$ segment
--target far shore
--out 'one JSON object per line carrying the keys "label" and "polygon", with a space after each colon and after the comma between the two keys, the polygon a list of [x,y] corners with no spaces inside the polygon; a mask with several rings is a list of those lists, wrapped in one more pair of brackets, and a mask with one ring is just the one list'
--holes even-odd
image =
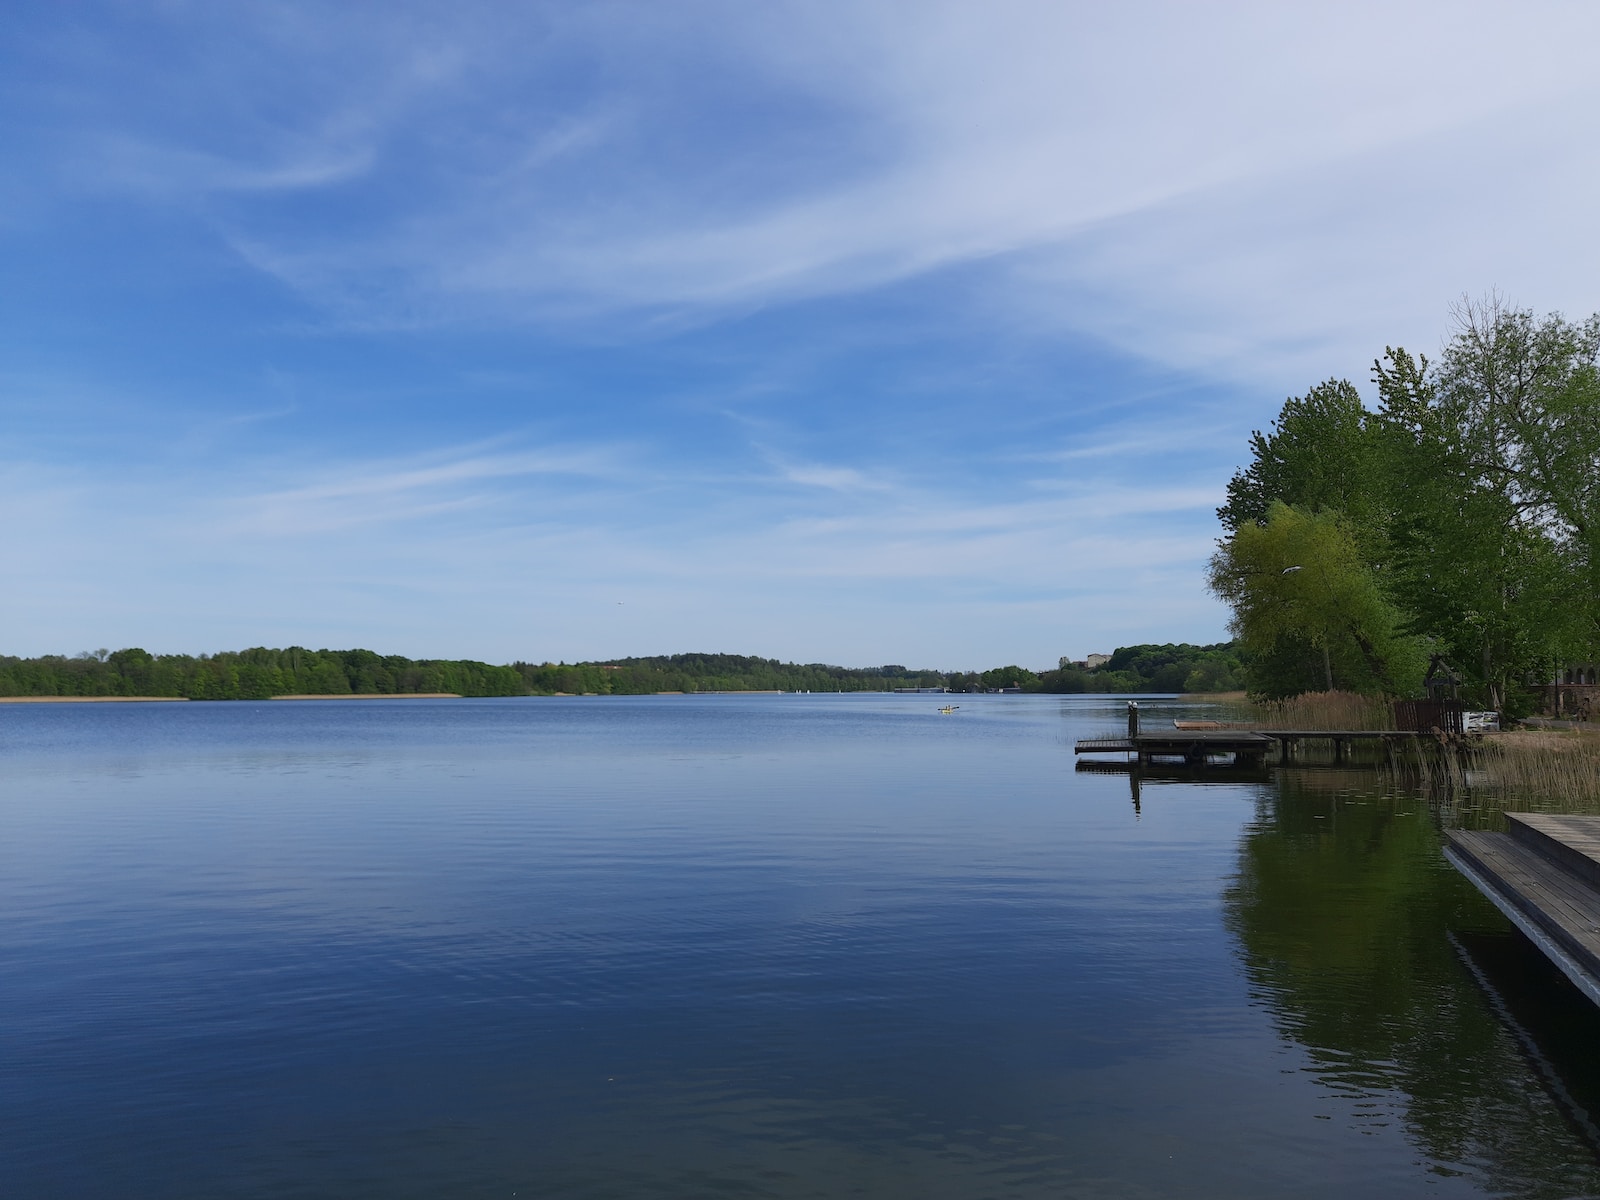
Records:
{"label": "far shore", "polygon": [[392,699],[439,699],[462,698],[461,694],[455,693],[433,692],[435,693],[355,693],[333,694],[292,694],[276,695],[269,698],[275,701],[328,700],[369,700]]}
{"label": "far shore", "polygon": [[70,696],[38,695],[36,696],[10,696],[0,697],[0,703],[110,703],[187,702],[189,697],[139,696]]}
{"label": "far shore", "polygon": [[[191,697],[151,696],[80,696],[31,695],[27,696],[0,696],[0,704],[21,703],[124,703],[189,702]],[[270,700],[371,700],[394,699],[447,699],[462,698],[460,693],[392,693],[290,694],[271,696]]]}

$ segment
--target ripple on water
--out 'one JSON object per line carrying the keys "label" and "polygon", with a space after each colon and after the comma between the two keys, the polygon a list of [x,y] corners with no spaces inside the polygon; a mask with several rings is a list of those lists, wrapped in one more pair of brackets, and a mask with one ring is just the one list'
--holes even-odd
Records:
{"label": "ripple on water", "polygon": [[0,1174],[6,1194],[159,1196],[820,1195],[1182,1196],[1568,1194],[1597,1189],[1592,1141],[1570,1112],[1599,1093],[1581,1048],[1596,1030],[1585,1009],[1511,1032],[1504,1013],[1555,1010],[1518,992],[1497,1009],[1449,938],[1492,966],[1481,979],[1532,978],[1495,958],[1504,927],[1437,860],[1437,827],[1425,805],[1301,771],[1275,782],[1147,785],[1135,807],[1125,777],[1072,773],[1071,740],[1115,717],[1115,700],[975,696],[952,721],[914,697],[681,697],[594,701],[45,707],[0,713],[4,991],[0,991],[0,1110],[11,1148]]}

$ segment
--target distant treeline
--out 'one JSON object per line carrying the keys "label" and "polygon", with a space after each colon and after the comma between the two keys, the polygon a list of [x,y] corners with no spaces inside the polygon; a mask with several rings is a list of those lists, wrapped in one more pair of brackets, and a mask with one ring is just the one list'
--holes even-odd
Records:
{"label": "distant treeline", "polygon": [[1047,693],[1227,691],[1240,687],[1241,665],[1231,643],[1208,646],[1182,644],[1146,645],[1120,648],[1096,671],[1070,667],[1038,673],[1014,664],[977,673],[911,669],[898,665],[849,669],[825,664],[793,664],[774,659],[715,654],[690,654],[573,664],[514,664],[533,693],[642,694],[707,691],[884,691],[899,687],[946,687],[958,692],[977,692],[1000,687]]}
{"label": "distant treeline", "polygon": [[863,668],[847,668],[822,664],[794,664],[772,659],[734,655],[695,653],[656,657],[628,658],[573,664],[514,664],[529,692],[536,694],[570,693],[587,694],[651,694],[663,692],[748,691],[883,691],[898,687],[944,686],[949,676],[936,670],[911,670],[899,665]]}
{"label": "distant treeline", "polygon": [[139,696],[184,697],[196,700],[262,699],[285,694],[339,695],[450,692],[474,696],[526,695],[528,689],[517,669],[471,661],[410,659],[360,650],[330,651],[292,647],[285,649],[258,648],[207,655],[154,655],[137,648],[67,657],[51,656],[29,659],[0,656],[0,696]]}
{"label": "distant treeline", "polygon": [[1236,688],[1242,669],[1232,645],[1169,645],[1122,647],[1096,671],[1070,667],[1038,673],[1013,665],[978,673],[914,670],[898,665],[852,668],[723,654],[692,654],[579,663],[494,665],[468,660],[415,660],[363,650],[253,649],[209,655],[153,655],[141,649],[33,658],[0,657],[0,696],[169,696],[200,700],[263,699],[278,695],[373,695],[448,692],[474,697],[559,694],[634,695],[669,692],[758,691],[815,692],[886,691],[898,687],[945,687],[964,692],[1003,687],[1048,693],[1222,691]]}

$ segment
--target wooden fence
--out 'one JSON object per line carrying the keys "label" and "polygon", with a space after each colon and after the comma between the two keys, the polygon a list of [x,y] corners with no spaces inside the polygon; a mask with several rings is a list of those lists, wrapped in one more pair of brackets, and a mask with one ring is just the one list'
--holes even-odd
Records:
{"label": "wooden fence", "polygon": [[1464,730],[1463,715],[1466,707],[1458,700],[1401,700],[1394,703],[1394,721],[1396,730],[1419,732],[1439,732],[1447,734],[1462,734]]}

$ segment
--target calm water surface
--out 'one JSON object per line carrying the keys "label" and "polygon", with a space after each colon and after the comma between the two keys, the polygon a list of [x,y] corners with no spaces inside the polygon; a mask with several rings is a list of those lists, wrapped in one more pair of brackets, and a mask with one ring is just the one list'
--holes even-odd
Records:
{"label": "calm water surface", "polygon": [[954,717],[937,716],[938,698],[816,695],[0,707],[0,1195],[37,1197],[982,1196],[1010,1197],[1561,1196],[1600,1194],[1600,1018],[1438,856],[1440,813],[1359,771],[1303,770],[1268,779],[1143,781],[1136,806],[1127,775],[1074,773],[1073,738],[1115,727],[1121,702],[1089,697],[962,697]]}

